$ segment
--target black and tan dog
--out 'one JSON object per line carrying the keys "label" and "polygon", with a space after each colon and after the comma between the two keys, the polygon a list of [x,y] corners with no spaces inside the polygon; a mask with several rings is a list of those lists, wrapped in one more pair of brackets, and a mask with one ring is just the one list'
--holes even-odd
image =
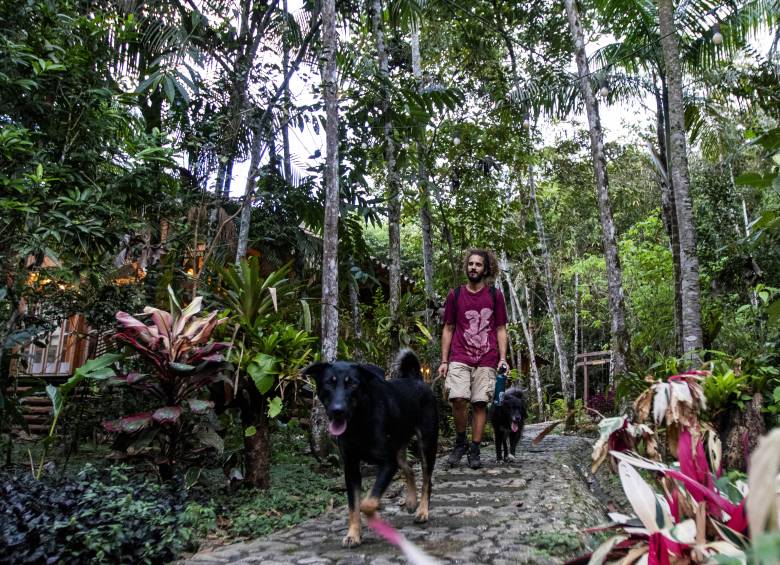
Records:
{"label": "black and tan dog", "polygon": [[[514,387],[507,390],[503,396],[503,401],[500,406],[494,405],[491,409],[491,421],[495,436],[497,462],[514,460],[516,455],[516,447],[522,435],[525,420],[527,416],[527,410],[525,396],[522,389]],[[509,440],[509,450],[507,450],[507,440]]]}
{"label": "black and tan dog", "polygon": [[[344,470],[349,509],[349,529],[342,543],[346,546],[358,545],[361,541],[360,510],[370,516],[378,510],[381,497],[400,467],[406,480],[405,509],[410,512],[416,511],[415,522],[425,522],[428,518],[432,478],[438,439],[438,418],[435,398],[429,386],[423,382],[419,360],[411,350],[404,350],[398,357],[395,378],[386,382],[382,368],[371,365],[340,361],[329,363],[316,363],[304,369],[304,374],[313,377],[316,383],[317,394],[327,411],[330,433],[337,438]],[[413,471],[406,458],[407,446],[414,437],[419,445],[422,471],[422,488],[419,504]],[[360,461],[377,464],[376,480],[368,496],[360,503],[362,483]]]}

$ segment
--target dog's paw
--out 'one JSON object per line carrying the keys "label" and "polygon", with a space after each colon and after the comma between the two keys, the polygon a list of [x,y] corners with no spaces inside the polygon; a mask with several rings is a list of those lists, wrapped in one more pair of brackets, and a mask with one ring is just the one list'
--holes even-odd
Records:
{"label": "dog's paw", "polygon": [[361,536],[359,532],[348,532],[346,536],[342,540],[342,546],[347,547],[354,547],[360,545],[362,541]]}
{"label": "dog's paw", "polygon": [[428,521],[428,513],[427,509],[419,508],[418,509],[415,515],[414,520],[415,523],[424,523]]}
{"label": "dog's paw", "polygon": [[360,511],[369,517],[373,516],[379,509],[380,505],[380,502],[378,498],[371,497],[367,497],[361,502],[360,507]]}
{"label": "dog's paw", "polygon": [[418,502],[417,497],[413,495],[407,494],[404,501],[401,505],[409,514],[413,513],[418,507]]}

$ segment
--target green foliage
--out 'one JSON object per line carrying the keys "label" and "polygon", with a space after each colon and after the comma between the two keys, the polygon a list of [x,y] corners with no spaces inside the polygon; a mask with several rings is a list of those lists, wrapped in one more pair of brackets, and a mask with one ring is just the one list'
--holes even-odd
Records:
{"label": "green foliage", "polygon": [[339,505],[345,503],[345,496],[334,488],[338,483],[338,479],[325,476],[308,466],[309,460],[300,457],[290,457],[288,462],[282,462],[274,466],[271,471],[271,488],[262,494],[257,491],[239,491],[230,499],[230,511],[231,523],[229,529],[230,535],[253,538],[266,535],[280,528],[288,528],[307,519],[318,515],[334,505]]}
{"label": "green foliage", "polygon": [[[173,219],[172,210],[188,202],[179,192],[179,182],[172,174],[177,166],[166,134],[141,127],[136,97],[122,90],[128,76],[113,76],[117,51],[106,46],[113,39],[125,37],[121,19],[93,5],[88,11],[77,3],[58,0],[50,2],[3,3],[0,7],[0,161],[0,262],[4,276],[0,287],[8,293],[10,309],[0,306],[0,320],[11,323],[0,332],[0,345],[3,349],[27,343],[69,315],[82,312],[95,327],[105,326],[106,302],[117,271],[114,261],[125,237],[138,232],[152,233],[162,218]],[[31,306],[27,313],[15,319],[8,316],[22,301]],[[128,298],[121,306],[130,309],[142,301]],[[34,276],[50,284],[27,285]]]}
{"label": "green foliage", "polygon": [[[314,360],[316,339],[309,331],[300,329],[287,321],[302,306],[303,318],[310,314],[307,302],[294,300],[295,288],[287,279],[290,269],[288,265],[263,277],[260,272],[260,264],[255,256],[241,261],[239,265],[227,267],[220,270],[224,286],[216,291],[228,309],[228,317],[236,329],[236,336],[240,345],[232,348],[231,361],[238,365],[241,374],[247,377],[246,384],[251,383],[263,397],[270,397],[270,402],[267,408],[270,417],[279,416],[285,391],[289,386],[294,390],[299,384],[300,370]],[[273,391],[278,391],[278,396],[271,398]]]}
{"label": "green foliage", "polygon": [[[89,360],[75,371],[73,376],[64,383],[58,386],[50,384],[46,385],[45,390],[52,403],[53,410],[51,423],[48,435],[42,439],[43,447],[39,464],[35,476],[36,480],[40,478],[49,448],[57,438],[56,433],[57,424],[63,412],[70,393],[83,381],[87,380],[103,382],[115,375],[115,370],[112,366],[121,359],[122,355],[111,353],[107,353],[97,358]],[[29,451],[31,460],[32,462],[32,455]]]}
{"label": "green foliage", "polygon": [[562,557],[576,554],[583,546],[582,540],[574,533],[565,531],[561,532],[551,531],[538,531],[522,539],[523,543],[539,549],[543,552],[545,556],[558,556]]}
{"label": "green foliage", "polygon": [[707,399],[708,409],[714,416],[719,412],[727,409],[732,405],[736,407],[740,410],[744,410],[746,403],[750,401],[751,396],[747,394],[748,388],[746,382],[748,377],[742,376],[737,376],[732,369],[728,369],[727,371],[713,374],[705,379],[703,383],[704,392]]}
{"label": "green foliage", "polygon": [[[343,478],[337,468],[323,468],[310,456],[307,438],[298,425],[292,422],[287,426],[277,423],[272,428],[271,476],[270,487],[267,491],[244,488],[215,491],[206,480],[200,481],[191,491],[191,498],[198,501],[196,508],[201,517],[193,529],[230,538],[251,538],[263,536],[280,529],[288,528],[333,507],[345,504],[346,498],[343,488]],[[215,514],[217,518],[217,525],[211,520]]]}
{"label": "green foliage", "polygon": [[[563,420],[568,417],[569,411],[565,399],[561,398],[555,398],[547,407],[546,411],[551,420]],[[582,415],[583,411],[583,403],[582,399],[576,399],[574,407],[575,417],[578,415]]]}
{"label": "green foliage", "polygon": [[[377,289],[374,295],[373,304],[363,310],[362,318],[370,320],[370,325],[364,329],[364,339],[359,345],[366,359],[381,366],[388,364],[387,353],[390,349],[390,324],[389,305],[381,289]],[[399,338],[402,347],[410,347],[419,352],[431,345],[435,345],[435,340],[424,324],[425,306],[425,297],[421,294],[405,292],[400,296],[398,314]]]}
{"label": "green foliage", "polygon": [[615,398],[618,405],[626,401],[632,401],[641,395],[651,384],[643,377],[635,373],[631,373],[618,376],[616,380]]}
{"label": "green foliage", "polygon": [[230,314],[246,333],[255,334],[265,325],[275,318],[279,310],[280,300],[283,307],[287,307],[287,299],[292,295],[292,289],[287,277],[290,271],[289,265],[273,272],[266,277],[262,276],[260,269],[260,263],[257,257],[242,259],[239,265],[230,265],[218,271],[224,282],[224,291],[221,295],[224,302],[230,309]]}
{"label": "green foliage", "polygon": [[[298,330],[294,325],[283,322],[275,322],[263,331],[256,333],[257,337],[253,342],[253,356],[250,361],[247,370],[255,385],[262,394],[266,394],[276,387],[282,396],[287,386],[296,386],[301,369],[313,361],[315,353],[314,349],[318,339],[304,330]],[[276,406],[281,407],[281,398],[277,397],[271,402]],[[269,406],[269,416],[274,417],[279,413],[272,414]]]}
{"label": "green foliage", "polygon": [[65,562],[112,562],[157,563],[175,560],[184,549],[192,549],[195,535],[191,526],[192,514],[184,513],[184,491],[177,485],[164,485],[141,478],[127,466],[115,466],[102,470],[88,465],[73,479],[35,481],[28,474],[18,477],[5,477],[0,488],[4,492],[0,499],[0,559],[22,562],[50,561]]}

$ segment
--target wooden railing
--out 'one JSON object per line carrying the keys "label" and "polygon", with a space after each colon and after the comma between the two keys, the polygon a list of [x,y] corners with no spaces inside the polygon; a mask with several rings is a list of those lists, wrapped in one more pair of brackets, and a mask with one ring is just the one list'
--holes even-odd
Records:
{"label": "wooden railing", "polygon": [[586,408],[589,400],[589,378],[588,367],[611,364],[612,351],[599,351],[597,352],[587,352],[576,355],[575,360],[575,372],[574,379],[576,383],[576,371],[578,367],[583,367],[583,403]]}

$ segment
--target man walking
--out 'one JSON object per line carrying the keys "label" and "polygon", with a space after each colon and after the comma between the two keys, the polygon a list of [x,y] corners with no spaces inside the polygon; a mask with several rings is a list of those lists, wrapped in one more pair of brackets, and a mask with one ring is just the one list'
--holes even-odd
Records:
{"label": "man walking", "polygon": [[466,436],[469,402],[472,408],[472,440],[467,457],[471,469],[481,469],[480,444],[487,414],[487,405],[493,398],[497,368],[507,367],[507,315],[503,294],[491,284],[498,274],[498,266],[494,253],[481,249],[469,249],[464,256],[464,267],[469,283],[450,291],[445,303],[444,322],[441,345],[442,356],[437,375],[446,377],[444,390],[452,406],[457,435],[455,446],[448,458],[449,465],[456,465],[467,451]]}

